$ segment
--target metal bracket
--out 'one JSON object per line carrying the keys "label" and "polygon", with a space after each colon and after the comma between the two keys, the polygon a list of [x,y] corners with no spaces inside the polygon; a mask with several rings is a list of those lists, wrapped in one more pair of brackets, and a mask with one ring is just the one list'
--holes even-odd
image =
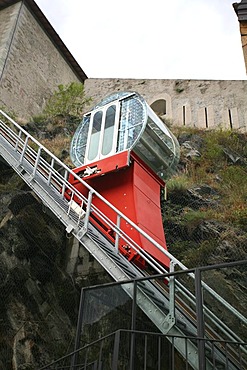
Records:
{"label": "metal bracket", "polygon": [[175,325],[176,321],[175,317],[170,314],[168,314],[165,319],[162,325],[165,330],[165,331],[167,334],[174,325]]}
{"label": "metal bracket", "polygon": [[78,231],[77,236],[78,240],[79,240],[87,233],[87,229],[84,227],[83,227]]}
{"label": "metal bracket", "polygon": [[73,229],[74,231],[74,226],[70,224],[68,224],[66,228],[66,232],[69,234],[72,233]]}

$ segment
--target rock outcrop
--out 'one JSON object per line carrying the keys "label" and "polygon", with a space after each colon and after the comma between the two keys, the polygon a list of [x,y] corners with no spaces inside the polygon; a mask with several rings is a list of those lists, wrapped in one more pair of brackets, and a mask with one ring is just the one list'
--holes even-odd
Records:
{"label": "rock outcrop", "polygon": [[0,162],[0,309],[0,368],[5,370],[19,369],[32,369],[37,368],[73,350],[81,287],[107,281],[108,277],[94,259],[90,257],[86,251],[79,247],[75,241],[66,235],[63,225],[50,212],[8,166],[5,162]]}

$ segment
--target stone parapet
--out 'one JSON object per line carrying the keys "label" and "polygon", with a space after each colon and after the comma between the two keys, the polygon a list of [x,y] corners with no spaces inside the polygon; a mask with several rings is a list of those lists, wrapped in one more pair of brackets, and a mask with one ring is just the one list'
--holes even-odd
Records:
{"label": "stone parapet", "polygon": [[85,93],[93,98],[93,104],[95,104],[107,95],[117,91],[135,91],[139,93],[143,96],[150,106],[159,100],[164,100],[166,104],[166,111],[162,118],[168,119],[172,124],[209,129],[221,128],[239,130],[237,131],[247,132],[247,80],[173,80],[151,79],[89,79],[85,81]]}

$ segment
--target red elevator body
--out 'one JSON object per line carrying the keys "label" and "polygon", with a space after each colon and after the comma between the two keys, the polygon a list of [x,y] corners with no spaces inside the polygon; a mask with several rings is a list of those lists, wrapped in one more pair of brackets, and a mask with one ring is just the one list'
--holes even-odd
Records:
{"label": "red elevator body", "polygon": [[[162,187],[164,187],[164,182],[134,153],[126,150],[104,159],[98,161],[89,165],[84,165],[72,170],[101,195],[145,232],[163,248],[167,250],[160,206],[160,192]],[[136,230],[125,220],[121,218],[120,228],[125,233],[134,241],[136,249],[142,249],[164,266],[169,267],[169,258]],[[128,260],[133,262],[139,267],[143,269],[147,267],[145,260],[122,238],[119,239],[119,250]],[[113,244],[115,240],[115,233],[96,212],[91,212],[90,220]],[[92,204],[98,209],[116,225],[116,212],[96,196],[93,196]],[[69,182],[81,193],[86,197],[88,196],[88,189],[79,181],[74,176],[70,175]],[[90,175],[85,175],[88,169],[95,171]],[[70,194],[65,193],[65,195],[69,200]]]}

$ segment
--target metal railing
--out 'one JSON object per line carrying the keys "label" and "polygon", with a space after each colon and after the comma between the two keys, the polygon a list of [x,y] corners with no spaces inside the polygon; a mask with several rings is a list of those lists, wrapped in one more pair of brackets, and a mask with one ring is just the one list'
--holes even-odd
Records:
{"label": "metal railing", "polygon": [[[67,232],[71,233],[79,240],[87,233],[91,215],[95,215],[107,225],[116,235],[114,248],[117,253],[119,246],[119,240],[121,239],[141,256],[158,274],[167,273],[165,267],[161,265],[130,238],[121,228],[121,223],[126,222],[169,258],[170,262],[170,273],[174,271],[175,267],[186,272],[187,270],[186,266],[177,259],[160,245],[91,187],[55,156],[5,113],[0,110],[1,119],[0,120],[0,153],[12,166],[45,203],[65,225]],[[206,284],[202,282],[202,288],[224,307],[223,308],[235,316],[243,325],[247,325],[247,319],[237,310],[210,287]],[[237,334],[220,320],[205,306],[205,313],[214,326],[226,339],[241,341]],[[195,307],[195,296],[190,287],[190,283],[186,288],[185,282],[177,281],[176,288],[184,299],[188,300],[188,304]],[[115,213],[115,222],[104,215],[101,210],[95,207],[92,199],[96,197]],[[175,287],[171,278],[169,285],[170,303],[170,314],[175,316],[175,296],[174,291]],[[70,184],[68,180],[69,176],[72,176],[86,188],[88,193],[87,197],[83,196],[77,189]],[[188,276],[194,281],[195,277],[194,273],[190,272]],[[69,200],[64,196],[69,193]],[[74,199],[76,202],[77,210],[74,206]],[[49,203],[51,198],[54,204]],[[41,188],[43,191],[42,195],[40,192]]]}
{"label": "metal railing", "polygon": [[[118,330],[116,331],[57,360],[47,365],[40,368],[39,370],[99,370],[103,369],[116,370],[145,370],[149,369],[158,370],[186,370],[191,369],[188,360],[188,341],[194,341],[199,349],[202,342],[204,346],[211,354],[211,361],[214,369],[221,369],[230,370],[231,351],[228,349],[233,347],[238,356],[238,370],[245,370],[244,355],[242,352],[242,348],[247,346],[247,344],[242,342],[216,341],[198,337],[180,337],[167,334],[165,335],[159,333],[138,331],[134,330]],[[183,341],[187,356],[182,359],[176,350],[175,343],[178,340]],[[220,346],[225,354],[224,359],[219,361],[215,354],[215,349]]]}
{"label": "metal railing", "polygon": [[[137,328],[138,315],[136,310],[138,306],[138,299],[136,294],[133,298],[132,309],[128,308],[131,330],[123,329],[125,312],[125,299],[116,299],[124,284],[130,284],[130,282],[108,283],[82,289],[80,309],[78,320],[77,336],[91,343],[85,346],[80,346],[80,340],[75,346],[75,350],[66,356],[51,363],[49,369],[69,368],[70,370],[81,369],[101,369],[101,367],[109,369],[126,369],[130,370],[151,368],[156,369],[190,369],[190,342],[194,343],[197,349],[198,367],[201,370],[209,369],[208,364],[210,364],[212,369],[243,370],[247,368],[247,342],[223,340],[219,338],[210,339],[205,336],[205,327],[203,307],[203,299],[201,289],[201,273],[211,271],[214,266],[206,266],[201,268],[191,269],[186,272],[180,271],[173,274],[175,280],[181,275],[195,272],[195,285],[197,308],[196,324],[197,332],[196,336],[187,335],[181,336],[169,334],[162,334]],[[122,324],[121,329],[113,331],[107,335],[101,330],[103,338],[95,340],[88,334],[95,330],[97,339],[99,334],[99,328],[105,327],[109,330],[111,322],[122,313],[120,320]],[[159,278],[151,276],[144,278],[131,281],[135,288],[136,293],[145,280],[151,280]],[[215,265],[215,270],[232,267],[231,262],[220,265]],[[183,359],[177,349],[177,341],[185,348]],[[99,312],[94,319],[91,312],[94,307],[99,307]],[[170,274],[158,276],[162,280]],[[147,328],[147,320],[141,325]],[[109,323],[105,320],[108,314]],[[115,301],[119,301],[118,308]],[[141,316],[141,322],[145,319]],[[104,324],[100,323],[102,318]],[[205,363],[207,358],[209,362]]]}
{"label": "metal railing", "polygon": [[[153,282],[158,280],[162,282],[168,277],[173,278],[175,284],[178,279],[182,276],[186,276],[194,271],[195,275],[194,287],[195,293],[195,310],[196,314],[193,318],[196,330],[195,335],[197,339],[196,343],[198,350],[193,354],[197,357],[197,362],[200,370],[208,369],[207,365],[209,360],[214,370],[214,363],[216,360],[224,363],[227,349],[228,368],[234,369],[245,368],[247,365],[247,341],[235,340],[230,341],[222,338],[221,334],[208,325],[208,318],[202,286],[202,273],[209,274],[212,270],[219,271],[228,268],[247,265],[247,261],[221,264],[213,266],[206,266],[185,271],[179,271],[167,274],[145,277],[124,282],[102,284],[95,286],[82,288],[81,295],[75,344],[75,351],[79,349],[85,337],[87,341],[92,342],[98,338],[99,328],[101,328],[101,335],[105,335],[117,329],[114,325],[114,320],[120,316],[121,329],[129,328],[133,330],[143,331],[143,327],[147,333],[152,327],[141,313],[137,311],[139,304],[139,297],[138,292],[142,287],[145,281]],[[132,307],[125,305],[128,303],[121,292],[121,290],[127,291],[124,286],[132,283],[134,294],[132,300]],[[189,347],[189,341],[186,341],[186,346],[184,354],[189,364],[191,355]],[[180,342],[180,348],[185,346],[183,340],[192,336],[192,334],[185,331],[183,338]],[[212,348],[205,344],[206,339],[210,340],[214,343]],[[172,345],[176,346],[180,336],[168,332],[167,334],[173,334],[177,339]],[[92,315],[95,307],[99,308],[100,314]],[[231,347],[230,343],[236,343],[240,343],[236,350],[235,344]],[[128,312],[128,318],[125,317],[126,309]],[[102,331],[103,327],[107,327],[107,331]],[[203,338],[202,342],[197,338]],[[108,314],[108,325],[106,318]],[[76,363],[76,358],[72,364]],[[214,361],[212,363],[212,357],[214,357]],[[170,340],[169,335],[166,339]],[[176,324],[179,325],[179,319]],[[191,315],[191,312],[186,312]]]}

